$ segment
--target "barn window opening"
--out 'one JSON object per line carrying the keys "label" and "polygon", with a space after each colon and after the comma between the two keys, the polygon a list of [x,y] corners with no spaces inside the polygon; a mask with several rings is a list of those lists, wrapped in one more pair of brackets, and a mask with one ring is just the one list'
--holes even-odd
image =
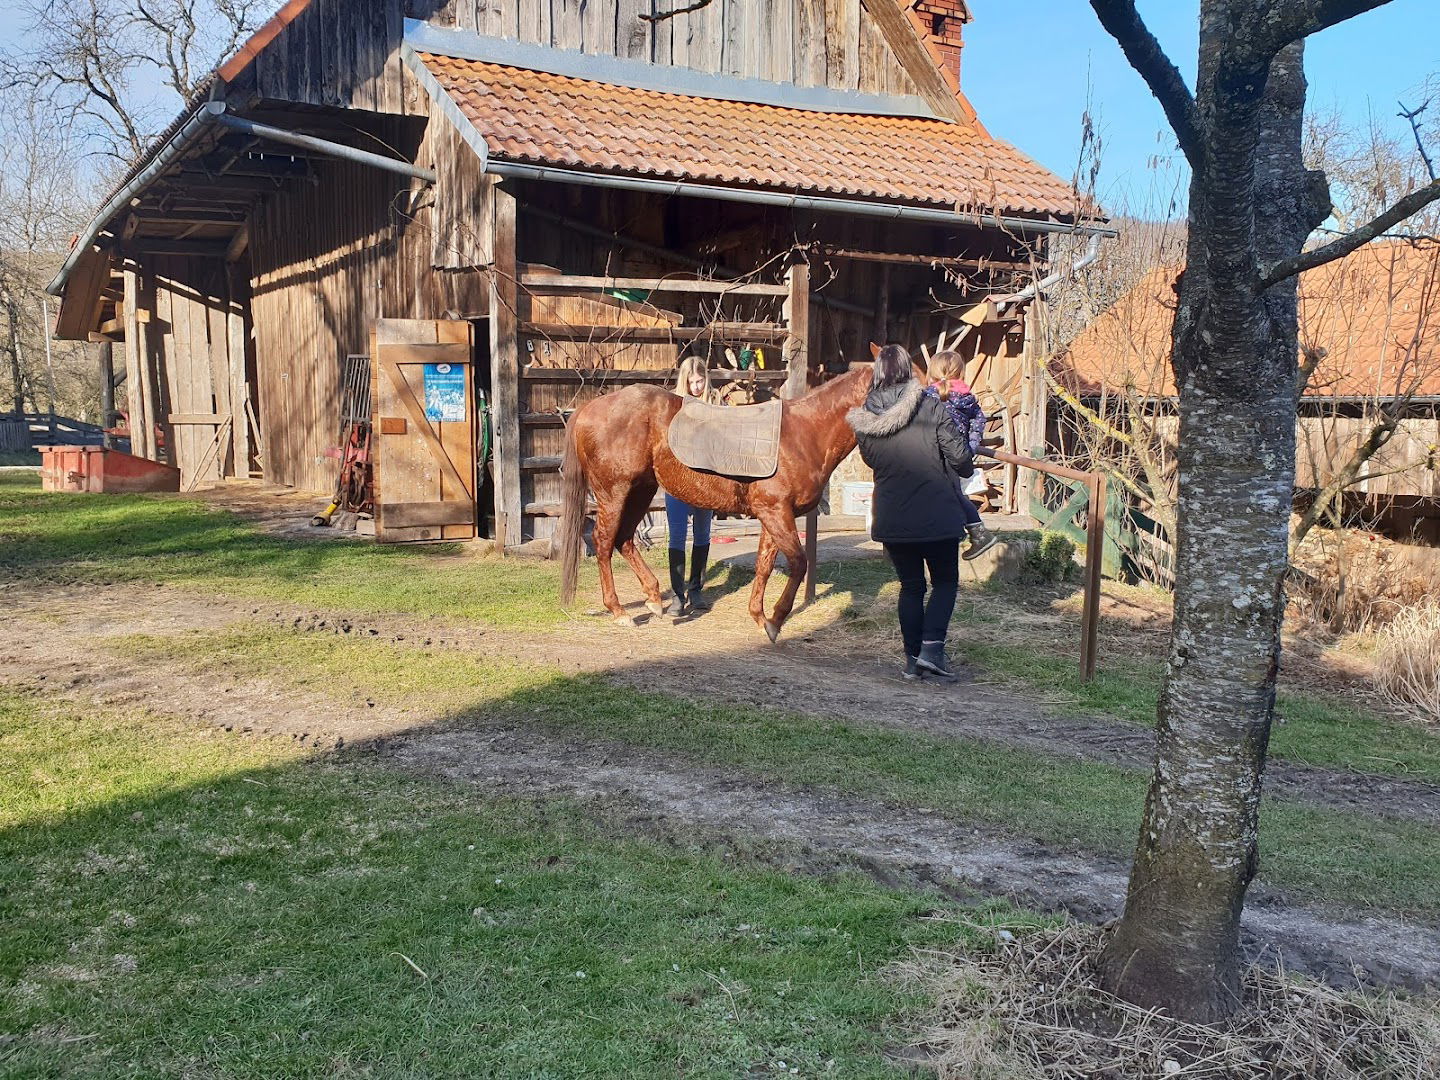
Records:
{"label": "barn window opening", "polygon": [[946,26],[946,16],[941,13],[934,13],[931,17],[931,35],[939,37],[944,35]]}

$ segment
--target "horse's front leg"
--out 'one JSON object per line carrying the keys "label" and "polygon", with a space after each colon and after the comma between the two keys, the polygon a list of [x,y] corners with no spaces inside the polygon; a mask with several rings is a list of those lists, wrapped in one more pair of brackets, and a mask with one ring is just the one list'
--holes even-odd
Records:
{"label": "horse's front leg", "polygon": [[749,613],[759,627],[768,633],[770,632],[764,609],[765,593],[769,578],[773,570],[777,549],[773,539],[762,523],[756,555],[755,574],[748,607]]}
{"label": "horse's front leg", "polygon": [[[770,565],[773,565],[776,550],[785,555],[787,562],[787,580],[770,618],[762,620],[761,624],[772,643],[776,641],[780,631],[792,610],[798,589],[806,574],[807,561],[792,511],[787,507],[761,512],[760,517],[765,535],[771,537]],[[754,614],[755,598],[752,594],[752,615]]]}

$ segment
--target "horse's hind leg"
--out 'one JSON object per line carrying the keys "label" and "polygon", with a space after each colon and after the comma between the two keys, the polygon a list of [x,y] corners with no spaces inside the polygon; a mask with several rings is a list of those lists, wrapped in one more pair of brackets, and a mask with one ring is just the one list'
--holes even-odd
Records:
{"label": "horse's hind leg", "polygon": [[601,587],[602,603],[611,614],[617,624],[633,626],[633,621],[626,613],[619,601],[614,582],[612,560],[616,539],[623,513],[620,500],[597,497],[597,509],[593,540]]}
{"label": "horse's hind leg", "polygon": [[646,596],[646,608],[658,618],[664,611],[659,581],[635,545],[634,535],[640,523],[648,512],[657,490],[655,486],[633,488],[623,507],[616,538],[621,552],[633,570]]}

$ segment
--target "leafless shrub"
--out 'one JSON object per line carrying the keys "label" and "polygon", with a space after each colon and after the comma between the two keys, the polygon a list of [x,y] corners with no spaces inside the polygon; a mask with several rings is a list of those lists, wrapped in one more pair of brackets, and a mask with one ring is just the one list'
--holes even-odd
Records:
{"label": "leafless shrub", "polygon": [[974,926],[992,936],[991,950],[925,951],[897,969],[898,976],[937,998],[933,1017],[919,1038],[942,1080],[1038,1080],[1081,1077],[1178,1077],[1211,1080],[1274,1080],[1279,1077],[1315,1080],[1393,1080],[1435,1077],[1440,1069],[1440,1019],[1434,1010],[1385,992],[1333,989],[1273,968],[1251,967],[1243,979],[1243,1008],[1223,1025],[1212,1027],[1184,1023],[1125,1003],[1105,993],[1097,983],[1092,964],[1104,940],[1104,930],[1071,924],[1055,930]]}
{"label": "leafless shrub", "polygon": [[1440,602],[1432,599],[1425,604],[1403,610],[1380,632],[1380,643],[1375,660],[1374,683],[1382,695],[1394,705],[1426,721],[1440,723]]}
{"label": "leafless shrub", "polygon": [[1316,530],[1312,531],[1292,556],[1293,573],[1288,589],[1294,615],[1336,633],[1376,629],[1387,625],[1440,593],[1440,550],[1397,543],[1374,533],[1351,530]]}

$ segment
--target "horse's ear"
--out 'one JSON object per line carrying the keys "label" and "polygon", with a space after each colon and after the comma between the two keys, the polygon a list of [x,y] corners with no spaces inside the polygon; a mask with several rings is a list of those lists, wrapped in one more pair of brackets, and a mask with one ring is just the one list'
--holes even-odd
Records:
{"label": "horse's ear", "polygon": [[872,341],[869,345],[872,358],[872,360],[877,359],[882,349],[882,346]]}

